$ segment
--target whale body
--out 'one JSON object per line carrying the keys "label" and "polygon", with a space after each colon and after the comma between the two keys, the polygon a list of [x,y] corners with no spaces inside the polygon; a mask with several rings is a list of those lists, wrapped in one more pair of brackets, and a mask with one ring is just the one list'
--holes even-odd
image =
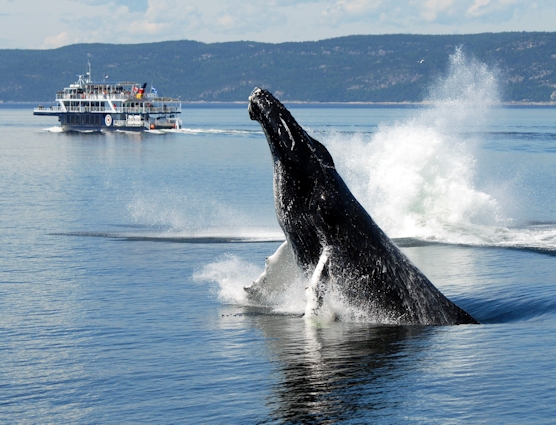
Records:
{"label": "whale body", "polygon": [[[308,283],[306,315],[318,315],[326,293],[332,286],[348,304],[383,323],[437,325],[475,324],[479,322],[443,295],[427,278],[399,249],[379,227],[353,195],[335,168],[334,161],[326,148],[303,129],[279,100],[266,90],[257,88],[250,94],[248,111],[250,118],[259,122],[265,134],[273,160],[274,196],[277,219],[287,239],[272,258],[274,268],[281,262],[280,257],[291,257]],[[266,273],[246,291],[255,299],[264,287]]]}

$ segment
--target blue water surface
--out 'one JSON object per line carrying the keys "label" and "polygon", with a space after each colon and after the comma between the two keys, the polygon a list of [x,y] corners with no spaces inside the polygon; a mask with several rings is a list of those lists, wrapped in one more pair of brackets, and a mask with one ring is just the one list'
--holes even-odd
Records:
{"label": "blue water surface", "polygon": [[[0,108],[0,423],[115,424],[160,423],[271,424],[341,423],[350,424],[553,423],[556,413],[556,246],[548,236],[539,244],[516,243],[514,247],[410,240],[402,249],[440,290],[484,324],[447,327],[399,326],[357,322],[309,323],[299,316],[223,301],[218,284],[193,279],[197,272],[222,258],[236,258],[264,269],[264,261],[282,242],[274,214],[271,158],[260,126],[249,120],[246,108],[185,108],[183,116],[185,132],[161,134],[91,134],[55,132],[53,119],[32,116],[28,109]],[[502,202],[520,237],[542,226],[549,233],[555,227],[556,133],[553,108],[498,108],[489,124],[475,130],[476,185],[485,190],[512,181]],[[415,112],[407,108],[293,108],[292,113],[319,140],[375,133],[381,125],[393,125]],[[245,271],[245,285],[250,284],[251,272]]]}

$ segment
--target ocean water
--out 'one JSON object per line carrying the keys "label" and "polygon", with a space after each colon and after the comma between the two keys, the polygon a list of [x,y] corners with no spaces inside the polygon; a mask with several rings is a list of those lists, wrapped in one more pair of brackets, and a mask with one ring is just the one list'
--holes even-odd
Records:
{"label": "ocean water", "polygon": [[501,108],[492,105],[497,95],[495,75],[478,63],[459,63],[456,55],[446,75],[432,88],[427,108],[290,106],[292,113],[309,132],[328,147],[348,185],[379,224],[443,293],[478,319],[483,324],[445,327],[401,326],[357,320],[306,322],[301,316],[305,303],[302,283],[295,282],[269,306],[249,305],[242,290],[264,270],[264,261],[284,240],[274,214],[271,157],[259,124],[250,121],[245,107],[184,107],[184,129],[180,132],[132,134],[63,133],[48,117],[33,117],[30,109],[3,105],[0,110],[0,423],[113,424],[162,423],[259,424],[552,423],[556,417],[556,135],[555,108]]}

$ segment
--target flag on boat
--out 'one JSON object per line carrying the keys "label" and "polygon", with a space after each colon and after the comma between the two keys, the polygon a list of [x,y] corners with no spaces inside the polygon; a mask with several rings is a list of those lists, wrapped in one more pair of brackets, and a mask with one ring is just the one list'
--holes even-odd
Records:
{"label": "flag on boat", "polygon": [[144,83],[140,88],[134,87],[134,93],[136,93],[136,98],[140,99],[141,98],[143,97],[147,84],[148,83]]}
{"label": "flag on boat", "polygon": [[151,86],[151,93],[156,94],[157,94],[157,89],[155,87]]}

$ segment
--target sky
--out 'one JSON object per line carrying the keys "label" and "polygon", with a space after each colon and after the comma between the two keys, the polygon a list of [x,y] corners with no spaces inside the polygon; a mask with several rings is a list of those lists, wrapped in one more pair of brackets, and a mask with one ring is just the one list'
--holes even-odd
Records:
{"label": "sky", "polygon": [[373,34],[461,34],[510,31],[556,31],[556,0],[272,0],[0,0],[0,49],[51,49],[78,43],[101,43],[124,44],[186,39],[209,43],[244,40],[277,43],[291,41],[311,41],[350,35]]}

